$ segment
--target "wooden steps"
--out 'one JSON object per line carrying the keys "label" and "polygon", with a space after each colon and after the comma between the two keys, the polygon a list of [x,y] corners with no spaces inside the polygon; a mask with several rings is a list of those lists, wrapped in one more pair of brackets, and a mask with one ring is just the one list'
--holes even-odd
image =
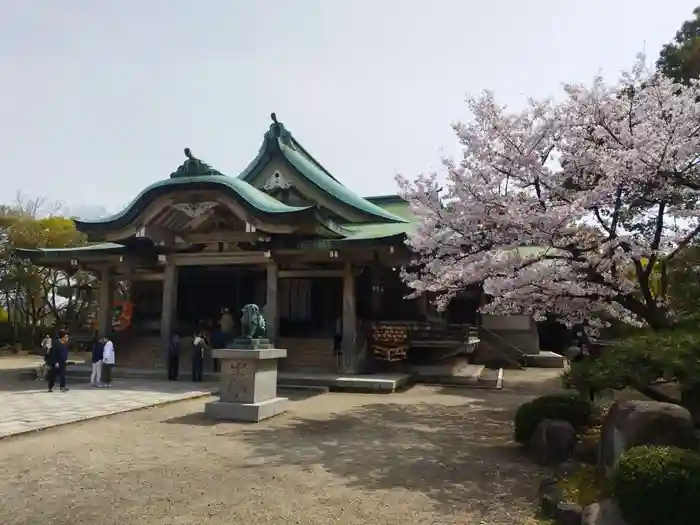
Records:
{"label": "wooden steps", "polygon": [[164,350],[160,338],[156,336],[137,336],[128,338],[115,339],[115,350],[117,365],[132,368],[155,368],[164,365]]}
{"label": "wooden steps", "polygon": [[336,371],[337,367],[337,361],[336,356],[333,350],[333,338],[277,338],[276,346],[287,350],[287,358],[280,360],[280,370],[287,371],[319,373],[331,373]]}
{"label": "wooden steps", "polygon": [[[321,373],[334,373],[337,369],[337,362],[333,347],[333,338],[280,338],[277,342],[277,347],[287,349],[287,358],[280,361],[280,370],[300,372]],[[158,336],[133,336],[129,337],[115,338],[116,358],[119,366],[137,369],[160,368],[165,367],[165,351]],[[182,345],[180,367],[183,371],[189,370],[190,364],[188,338],[183,338]],[[205,371],[210,368],[205,358]]]}

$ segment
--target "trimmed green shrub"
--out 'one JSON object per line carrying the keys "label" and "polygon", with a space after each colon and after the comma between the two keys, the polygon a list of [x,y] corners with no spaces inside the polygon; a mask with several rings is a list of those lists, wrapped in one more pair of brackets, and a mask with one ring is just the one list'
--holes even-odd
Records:
{"label": "trimmed green shrub", "polygon": [[602,500],[609,496],[609,490],[607,479],[603,476],[599,475],[595,466],[591,465],[578,465],[574,471],[559,479],[558,486],[563,492],[565,501],[572,502],[583,507]]}
{"label": "trimmed green shrub", "polygon": [[612,478],[612,492],[623,516],[629,525],[686,525],[697,524],[700,519],[700,454],[695,452],[673,447],[639,446],[631,449],[622,455]]}
{"label": "trimmed green shrub", "polygon": [[577,395],[562,394],[558,395],[548,395],[537,398],[520,406],[515,414],[515,439],[518,443],[527,444],[541,422],[546,419],[559,420],[564,420],[569,422],[577,433],[587,426],[591,421],[593,413],[593,405],[587,400]]}

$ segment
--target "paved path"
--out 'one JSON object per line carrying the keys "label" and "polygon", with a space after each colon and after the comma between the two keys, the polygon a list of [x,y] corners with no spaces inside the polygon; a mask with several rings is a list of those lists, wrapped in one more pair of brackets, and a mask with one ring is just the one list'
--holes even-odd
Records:
{"label": "paved path", "polygon": [[63,394],[56,389],[53,393],[46,392],[46,382],[25,380],[8,383],[3,382],[0,386],[0,439],[14,435],[55,426],[109,415],[186,399],[194,398],[209,394],[216,385],[204,383],[196,385],[186,382],[180,382],[125,380],[115,380],[112,388],[98,389],[86,384],[77,384],[69,385],[70,391]]}

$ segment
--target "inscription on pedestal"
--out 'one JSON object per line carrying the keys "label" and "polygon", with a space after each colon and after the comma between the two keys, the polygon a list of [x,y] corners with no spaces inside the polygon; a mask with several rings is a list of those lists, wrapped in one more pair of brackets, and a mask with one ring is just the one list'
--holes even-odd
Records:
{"label": "inscription on pedestal", "polygon": [[286,356],[286,350],[260,347],[266,344],[264,340],[251,342],[246,341],[252,348],[215,349],[212,353],[214,357],[221,360],[220,391],[220,400],[207,403],[205,411],[215,418],[232,420],[256,422],[286,411],[287,398],[277,397],[277,361]]}
{"label": "inscription on pedestal", "polygon": [[221,396],[228,400],[237,401],[247,401],[252,395],[251,387],[254,379],[254,371],[255,363],[251,361],[241,360],[224,361],[224,368],[223,372],[225,388],[226,392]]}

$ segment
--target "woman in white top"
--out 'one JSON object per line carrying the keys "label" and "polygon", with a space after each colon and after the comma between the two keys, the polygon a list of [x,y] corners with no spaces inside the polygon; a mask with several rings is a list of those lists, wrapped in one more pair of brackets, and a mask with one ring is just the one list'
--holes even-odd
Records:
{"label": "woman in white top", "polygon": [[192,382],[200,382],[203,378],[203,369],[204,353],[206,342],[201,332],[194,336],[193,340],[192,359]]}
{"label": "woman in white top", "polygon": [[102,384],[107,387],[111,387],[112,377],[112,369],[115,363],[115,348],[113,343],[107,336],[104,340],[102,367]]}

